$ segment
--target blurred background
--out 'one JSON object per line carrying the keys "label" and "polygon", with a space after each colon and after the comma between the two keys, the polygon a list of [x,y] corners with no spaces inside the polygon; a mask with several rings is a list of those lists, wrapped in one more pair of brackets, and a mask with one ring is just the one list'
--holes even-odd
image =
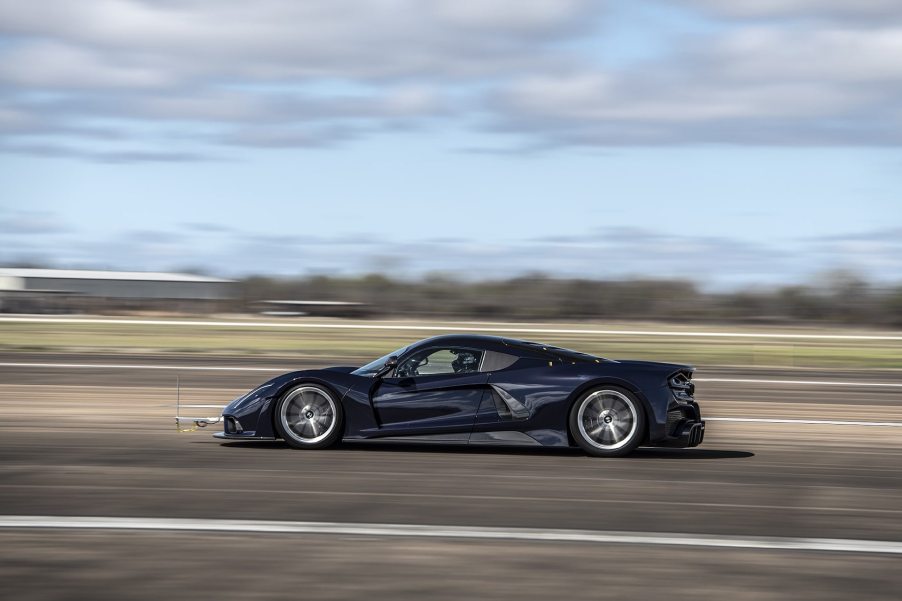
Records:
{"label": "blurred background", "polygon": [[[900,540],[899,510],[902,338],[902,6],[896,0],[632,0],[324,0],[239,2],[204,0],[0,0],[0,402],[3,406],[0,513],[380,521],[493,526],[558,527]],[[533,338],[601,355],[696,364],[702,407],[713,417],[798,419],[782,424],[714,422],[704,451],[640,455],[640,466],[606,468],[624,480],[613,488],[580,488],[590,469],[575,455],[341,451],[342,469],[394,472],[399,499],[381,497],[383,483],[333,473],[334,455],[304,455],[323,480],[270,482],[275,497],[257,511],[191,479],[241,464],[249,475],[260,465],[294,476],[299,459],[277,445],[256,450],[221,448],[206,436],[169,432],[175,377],[189,398],[215,407],[261,380],[261,371],[363,362],[424,336],[460,329]],[[366,577],[379,593],[396,597],[587,595],[561,557],[585,558],[571,549],[495,549],[496,565],[464,542],[368,541],[390,564]],[[861,557],[692,552],[681,583],[701,599],[735,595],[734,566],[745,565],[742,589],[754,598],[794,590],[793,598],[882,598],[901,584],[880,558],[864,567]],[[72,557],[96,570],[116,599],[140,594],[126,587],[134,577],[169,575],[143,594],[173,594],[192,573],[169,563],[176,540],[153,543],[135,561],[118,563],[108,549],[135,549],[114,534],[49,538],[0,530],[24,554],[0,569],[0,577],[16,583],[53,569],[57,578],[28,587],[32,599],[63,598],[78,581]],[[351,598],[365,589],[362,576],[331,588],[296,575],[278,577],[261,566],[258,579],[231,582],[224,596],[262,588],[275,597],[308,585],[321,598]],[[637,547],[589,552],[615,567],[587,578],[617,594],[637,594],[634,561],[668,552]],[[304,557],[320,574],[339,574],[344,561],[362,565],[341,537],[322,540],[325,555]],[[449,470],[477,485],[473,513],[431,504],[462,489],[430,475]],[[576,504],[537,501],[501,473],[538,483],[561,477],[550,489]],[[229,557],[197,556],[194,570],[242,562],[237,541],[219,549]],[[682,498],[683,509],[642,509],[649,496]],[[473,583],[450,583],[454,569],[482,574]],[[303,497],[301,490],[318,490],[332,512]],[[283,551],[258,554],[277,565],[293,547]],[[863,440],[890,450],[862,456]],[[170,486],[168,499],[147,492]],[[383,574],[412,577],[408,586]],[[602,506],[610,492],[622,505]],[[848,424],[803,424],[827,418]]]}

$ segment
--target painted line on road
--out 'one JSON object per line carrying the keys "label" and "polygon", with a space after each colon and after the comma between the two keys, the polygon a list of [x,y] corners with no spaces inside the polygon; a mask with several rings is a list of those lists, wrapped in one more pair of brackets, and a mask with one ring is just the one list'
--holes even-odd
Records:
{"label": "painted line on road", "polygon": [[[821,420],[766,418],[744,418],[722,417],[703,417],[707,421],[737,422],[752,423],[791,424],[812,425],[860,426],[877,427],[902,427],[902,422],[878,422],[856,421],[830,420]],[[210,408],[224,409],[227,405],[181,405],[181,407]],[[212,418],[194,418],[175,416],[181,420],[207,419]]]}
{"label": "painted line on road", "polygon": [[[294,370],[289,367],[218,366],[204,365],[181,366],[177,365],[131,364],[56,363],[37,362],[0,362],[0,367],[51,368],[76,369],[120,369],[155,370],[212,371],[258,372],[269,372],[284,373]],[[815,380],[752,379],[718,378],[694,378],[693,382],[710,383],[726,383],[771,384],[826,386],[883,387],[902,388],[902,383],[896,382],[862,382]]]}
{"label": "painted line on road", "polygon": [[[902,427],[902,422],[884,422],[862,421],[838,420],[825,420],[793,418],[757,418],[735,417],[706,417],[703,418],[708,421],[763,423],[801,424],[810,425],[866,426],[875,427]],[[203,408],[214,408],[223,409],[228,405],[202,404],[181,404],[180,407]]]}
{"label": "painted line on road", "polygon": [[[707,421],[738,422],[761,423],[772,423],[795,424],[818,425],[860,426],[883,427],[902,427],[902,422],[880,422],[858,421],[832,420],[801,419],[789,418],[755,418],[733,417],[703,417]],[[216,408],[223,409],[228,405],[188,405],[182,404],[181,407],[207,408]]]}
{"label": "painted line on road", "polygon": [[237,532],[392,537],[403,537],[534,541],[653,545],[778,550],[819,551],[878,554],[902,554],[902,542],[852,539],[773,537],[752,537],[724,535],[653,533],[581,530],[466,527],[457,526],[390,524],[204,519],[96,517],[64,516],[0,516],[0,528],[61,529],[93,529],[213,532],[233,533]]}
{"label": "painted line on road", "polygon": [[489,501],[506,503],[508,507],[513,504],[536,502],[572,505],[619,505],[659,507],[684,507],[692,510],[703,509],[732,509],[762,511],[785,511],[789,509],[806,513],[817,512],[827,513],[889,515],[894,519],[902,513],[902,509],[890,509],[863,507],[843,507],[801,506],[789,508],[784,504],[723,503],[625,498],[619,499],[602,496],[590,498],[569,496],[561,497],[510,495],[427,493],[294,489],[246,489],[233,487],[165,486],[158,484],[143,485],[9,484],[0,482],[0,488],[8,490],[51,491],[86,491],[92,494],[97,494],[102,491],[118,494],[133,492],[145,495],[172,493],[182,494],[191,493],[238,496],[246,495],[256,498],[267,495],[299,498],[324,497],[399,499],[404,503],[414,499],[447,501],[450,497],[462,502],[476,502]]}
{"label": "painted line on road", "polygon": [[210,327],[256,327],[310,329],[377,330],[469,332],[476,331],[504,333],[557,334],[582,335],[616,335],[670,337],[766,338],[773,339],[861,340],[902,341],[902,335],[854,335],[786,333],[723,332],[631,330],[534,328],[500,326],[463,326],[432,324],[412,325],[390,324],[307,323],[287,322],[219,321],[191,320],[72,318],[60,318],[21,316],[0,316],[0,322],[39,323],[104,324],[193,326]]}
{"label": "painted line on road", "polygon": [[[703,417],[707,421],[739,422],[762,423],[774,423],[797,424],[854,426],[895,427],[902,427],[902,422],[882,422],[860,421],[834,420],[801,419],[795,418],[756,418],[734,417]],[[228,405],[200,404],[181,404],[180,407],[205,408],[214,408],[223,409]]]}
{"label": "painted line on road", "polygon": [[896,382],[860,382],[817,380],[794,380],[772,379],[748,379],[726,378],[693,378],[694,382],[740,383],[759,384],[775,384],[798,385],[825,386],[846,386],[869,387],[897,387],[902,388],[902,383]]}
{"label": "painted line on road", "polygon": [[222,366],[190,366],[168,365],[128,364],[97,364],[75,363],[34,363],[12,362],[1,362],[0,367],[58,368],[73,369],[132,369],[155,370],[202,371],[232,371],[255,372],[276,372],[285,373],[293,370],[291,368],[273,367]]}
{"label": "painted line on road", "polygon": [[858,421],[830,420],[803,419],[781,418],[755,418],[733,417],[704,417],[703,419],[707,421],[740,422],[786,424],[834,425],[849,426],[899,427],[902,427],[902,422],[880,422]]}

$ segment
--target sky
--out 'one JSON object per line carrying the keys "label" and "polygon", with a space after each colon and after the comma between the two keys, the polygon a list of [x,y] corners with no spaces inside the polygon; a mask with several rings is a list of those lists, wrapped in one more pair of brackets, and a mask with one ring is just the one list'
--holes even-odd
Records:
{"label": "sky", "polygon": [[539,272],[562,277],[614,278],[637,277],[688,278],[711,287],[738,287],[811,282],[833,270],[851,270],[877,282],[902,282],[902,4],[896,0],[304,0],[79,0],[0,1],[0,264],[38,263],[62,267],[143,270],[198,270],[225,276],[383,273],[407,279],[438,272],[469,279],[501,278]]}

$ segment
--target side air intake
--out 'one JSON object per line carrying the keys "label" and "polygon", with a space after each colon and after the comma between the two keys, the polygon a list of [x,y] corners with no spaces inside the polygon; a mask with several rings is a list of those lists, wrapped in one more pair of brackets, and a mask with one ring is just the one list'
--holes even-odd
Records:
{"label": "side air intake", "polygon": [[499,414],[503,418],[515,420],[524,420],[529,418],[531,414],[527,407],[503,389],[496,385],[490,385],[493,391],[493,399]]}

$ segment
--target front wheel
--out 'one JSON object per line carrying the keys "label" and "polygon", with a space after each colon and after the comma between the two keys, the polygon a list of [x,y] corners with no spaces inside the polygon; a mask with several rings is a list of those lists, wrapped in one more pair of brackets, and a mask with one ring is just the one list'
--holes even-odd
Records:
{"label": "front wheel", "polygon": [[589,391],[583,394],[572,407],[569,418],[569,429],[576,443],[590,455],[601,457],[618,457],[627,455],[641,444],[646,425],[646,418],[640,402],[628,391],[613,387],[601,387]]}
{"label": "front wheel", "polygon": [[299,449],[316,449],[328,447],[340,439],[343,414],[340,403],[336,401],[332,393],[323,387],[312,383],[305,383],[288,390],[279,400],[275,409],[275,426],[282,438],[292,447]]}

